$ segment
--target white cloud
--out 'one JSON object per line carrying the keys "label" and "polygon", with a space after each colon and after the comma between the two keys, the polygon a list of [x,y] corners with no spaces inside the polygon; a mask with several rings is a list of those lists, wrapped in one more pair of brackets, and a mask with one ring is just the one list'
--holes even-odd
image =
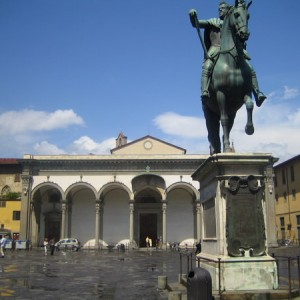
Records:
{"label": "white cloud", "polygon": [[287,86],[284,86],[284,90],[283,99],[285,100],[294,98],[298,96],[299,94],[299,90],[295,88],[291,88]]}
{"label": "white cloud", "polygon": [[300,94],[299,89],[295,88],[287,87],[289,86],[285,86],[284,85],[283,90],[278,90],[270,92],[267,96],[267,101],[278,100],[282,101],[283,100],[288,100],[293,99],[299,96]]}
{"label": "white cloud", "polygon": [[167,112],[157,116],[154,120],[154,124],[162,131],[167,134],[185,137],[186,138],[197,138],[207,136],[206,129],[205,120],[200,118],[189,116],[185,116],[172,112]]}
{"label": "white cloud", "polygon": [[[270,153],[282,161],[299,154],[300,144],[299,134],[300,116],[300,108],[298,103],[294,103],[299,106],[297,108],[283,100],[294,98],[299,94],[297,89],[292,89],[285,87],[281,97],[275,92],[269,93],[268,98],[260,108],[255,106],[253,113],[253,119],[255,130],[254,134],[250,136],[245,133],[245,127],[247,118],[245,105],[238,111],[233,128],[231,132],[230,139],[234,144],[236,151],[247,153],[251,152],[260,153]],[[204,119],[199,116],[199,118],[179,115],[175,113],[167,113],[159,115],[154,121],[157,127],[165,133],[175,136],[178,145],[185,148],[191,153],[202,153],[206,149],[206,154],[208,150],[207,131]],[[222,135],[222,127],[220,131]]]}
{"label": "white cloud", "polygon": [[71,150],[72,154],[91,154],[89,153],[96,154],[109,154],[111,149],[115,148],[115,138],[110,138],[98,143],[91,138],[87,136],[83,136],[76,140],[75,140],[71,146]]}
{"label": "white cloud", "polygon": [[43,111],[39,111],[24,109],[26,110],[14,111],[10,111],[0,114],[0,135],[12,135],[16,134],[34,132],[49,131],[57,129],[66,128],[73,125],[84,125],[83,119],[79,116],[72,110],[57,110],[51,113]]}
{"label": "white cloud", "polygon": [[59,148],[55,145],[51,144],[46,141],[41,141],[43,142],[37,143],[34,146],[34,148],[35,154],[46,155],[56,155],[65,154],[66,152],[62,149]]}

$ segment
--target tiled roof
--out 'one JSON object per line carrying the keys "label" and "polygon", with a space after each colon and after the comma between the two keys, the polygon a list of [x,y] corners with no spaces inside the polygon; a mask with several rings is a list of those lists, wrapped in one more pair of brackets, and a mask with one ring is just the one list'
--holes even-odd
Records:
{"label": "tiled roof", "polygon": [[19,164],[19,163],[16,158],[0,158],[0,164],[4,165],[11,164]]}

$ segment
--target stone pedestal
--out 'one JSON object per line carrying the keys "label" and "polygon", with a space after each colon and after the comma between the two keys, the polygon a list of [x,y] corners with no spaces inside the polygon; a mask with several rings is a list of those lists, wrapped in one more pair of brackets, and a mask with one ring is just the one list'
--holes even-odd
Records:
{"label": "stone pedestal", "polygon": [[268,246],[276,244],[275,219],[275,199],[273,193],[273,184],[272,169],[276,159],[269,154],[251,154],[224,153],[211,156],[196,170],[192,177],[200,183],[200,188],[202,243],[202,251],[200,255],[201,266],[210,271],[213,283],[213,290],[263,290],[276,289],[278,285],[277,272],[275,260],[268,255]]}

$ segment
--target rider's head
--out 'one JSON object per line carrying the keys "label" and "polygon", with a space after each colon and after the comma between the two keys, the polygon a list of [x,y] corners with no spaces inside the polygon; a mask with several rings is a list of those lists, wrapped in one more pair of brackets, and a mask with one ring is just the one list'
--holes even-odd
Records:
{"label": "rider's head", "polygon": [[221,1],[219,5],[219,16],[221,20],[223,20],[227,13],[230,7],[230,6],[227,2],[223,1]]}

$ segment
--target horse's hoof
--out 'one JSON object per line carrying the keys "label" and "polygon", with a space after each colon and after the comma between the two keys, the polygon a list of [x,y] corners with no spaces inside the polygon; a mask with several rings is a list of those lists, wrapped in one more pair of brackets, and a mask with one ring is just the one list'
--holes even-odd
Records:
{"label": "horse's hoof", "polygon": [[246,125],[245,130],[246,134],[248,135],[252,135],[254,133],[254,129],[253,125]]}

